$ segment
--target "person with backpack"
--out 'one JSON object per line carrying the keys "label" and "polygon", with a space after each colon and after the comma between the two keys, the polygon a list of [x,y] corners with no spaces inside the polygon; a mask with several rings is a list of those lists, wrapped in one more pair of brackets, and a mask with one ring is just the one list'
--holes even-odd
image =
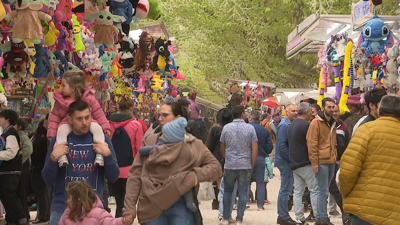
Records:
{"label": "person with backpack", "polygon": [[118,112],[111,115],[109,119],[111,130],[111,140],[115,150],[118,165],[120,169],[120,174],[116,182],[112,183],[109,183],[109,189],[114,195],[116,202],[116,209],[115,218],[122,217],[122,210],[124,206],[124,202],[126,189],[126,185],[129,171],[133,163],[134,158],[138,152],[143,140],[143,132],[142,125],[136,119],[131,116],[134,106],[133,101],[127,97],[123,97],[118,106]]}

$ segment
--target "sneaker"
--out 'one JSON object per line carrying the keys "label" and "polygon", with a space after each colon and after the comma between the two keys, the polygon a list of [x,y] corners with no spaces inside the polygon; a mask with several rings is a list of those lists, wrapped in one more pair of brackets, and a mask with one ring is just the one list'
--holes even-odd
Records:
{"label": "sneaker", "polygon": [[66,167],[69,163],[67,158],[66,155],[61,156],[58,160],[59,166],[61,168]]}
{"label": "sneaker", "polygon": [[336,216],[340,215],[340,213],[336,210],[329,212],[329,215]]}
{"label": "sneaker", "polygon": [[100,154],[96,154],[95,163],[94,161],[95,166],[104,166],[104,159],[102,155]]}
{"label": "sneaker", "polygon": [[115,197],[112,196],[108,198],[108,204],[111,205],[115,205],[116,203]]}
{"label": "sneaker", "polygon": [[257,209],[257,211],[261,211],[266,209],[262,206],[258,206]]}

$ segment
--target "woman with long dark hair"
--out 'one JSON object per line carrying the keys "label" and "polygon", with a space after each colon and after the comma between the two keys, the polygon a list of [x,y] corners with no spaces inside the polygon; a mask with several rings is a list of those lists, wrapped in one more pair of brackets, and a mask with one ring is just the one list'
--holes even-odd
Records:
{"label": "woman with long dark hair", "polygon": [[45,161],[47,152],[48,144],[46,136],[47,136],[48,118],[48,113],[45,118],[39,122],[38,126],[32,137],[33,151],[31,156],[32,170],[32,181],[31,181],[34,194],[37,200],[38,211],[36,220],[33,224],[41,223],[49,221],[50,217],[50,202],[49,197],[48,188],[41,175],[41,172],[44,166]]}

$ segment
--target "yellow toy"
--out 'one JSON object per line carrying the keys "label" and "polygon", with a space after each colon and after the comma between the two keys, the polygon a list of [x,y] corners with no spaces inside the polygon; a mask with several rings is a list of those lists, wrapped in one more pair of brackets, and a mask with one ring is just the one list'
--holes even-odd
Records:
{"label": "yellow toy", "polygon": [[[36,55],[36,50],[34,46],[34,44],[30,39],[26,39],[24,40],[27,47],[26,51],[30,57],[32,57]],[[30,64],[29,69],[30,74],[34,74],[34,70],[36,65],[34,61],[32,60],[30,60]]]}
{"label": "yellow toy", "polygon": [[322,109],[322,101],[324,98],[324,93],[325,85],[321,82],[323,74],[323,68],[321,68],[319,79],[319,84],[318,95],[318,99],[317,103]]}
{"label": "yellow toy", "polygon": [[163,85],[162,85],[164,81],[161,77],[160,75],[153,75],[152,79],[151,80],[151,89],[156,93],[162,93],[166,90],[163,89]]}
{"label": "yellow toy", "polygon": [[74,51],[79,53],[80,52],[85,52],[85,47],[82,41],[81,34],[81,27],[79,21],[78,22],[77,17],[74,13],[72,16],[73,24],[73,33],[75,37],[75,49]]}
{"label": "yellow toy", "polygon": [[2,2],[0,0],[0,18],[1,22],[5,17],[6,15],[6,11],[4,6]]}
{"label": "yellow toy", "polygon": [[351,64],[351,55],[353,46],[353,42],[350,38],[346,46],[344,59],[343,78],[343,85],[341,98],[339,103],[340,115],[342,115],[350,111],[347,106],[347,102],[350,90],[350,76],[349,71]]}

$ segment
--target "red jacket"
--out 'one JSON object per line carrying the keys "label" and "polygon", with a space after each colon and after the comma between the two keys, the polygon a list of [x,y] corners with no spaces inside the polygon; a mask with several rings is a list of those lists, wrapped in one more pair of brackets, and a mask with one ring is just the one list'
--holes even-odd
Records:
{"label": "red jacket", "polygon": [[[62,96],[61,91],[56,91],[58,92],[54,92],[53,97],[55,101],[54,107],[49,117],[49,122],[47,134],[48,140],[56,136],[58,127],[63,124],[68,124],[68,111],[69,103],[64,100]],[[81,100],[86,102],[90,107],[91,111],[92,119],[99,123],[104,131],[111,130],[107,119],[99,103],[95,98],[94,94],[91,90],[91,87],[87,87],[81,99]]]}
{"label": "red jacket", "polygon": [[[110,123],[111,129],[111,137],[112,137],[116,129],[120,127],[124,127],[125,130],[129,136],[131,140],[132,150],[132,152],[134,159],[142,144],[144,134],[142,129],[142,125],[128,114],[118,113],[114,113],[116,114],[111,115],[109,125]],[[129,171],[131,167],[132,166],[127,166],[129,167],[120,167],[120,173],[119,178],[128,178]]]}

